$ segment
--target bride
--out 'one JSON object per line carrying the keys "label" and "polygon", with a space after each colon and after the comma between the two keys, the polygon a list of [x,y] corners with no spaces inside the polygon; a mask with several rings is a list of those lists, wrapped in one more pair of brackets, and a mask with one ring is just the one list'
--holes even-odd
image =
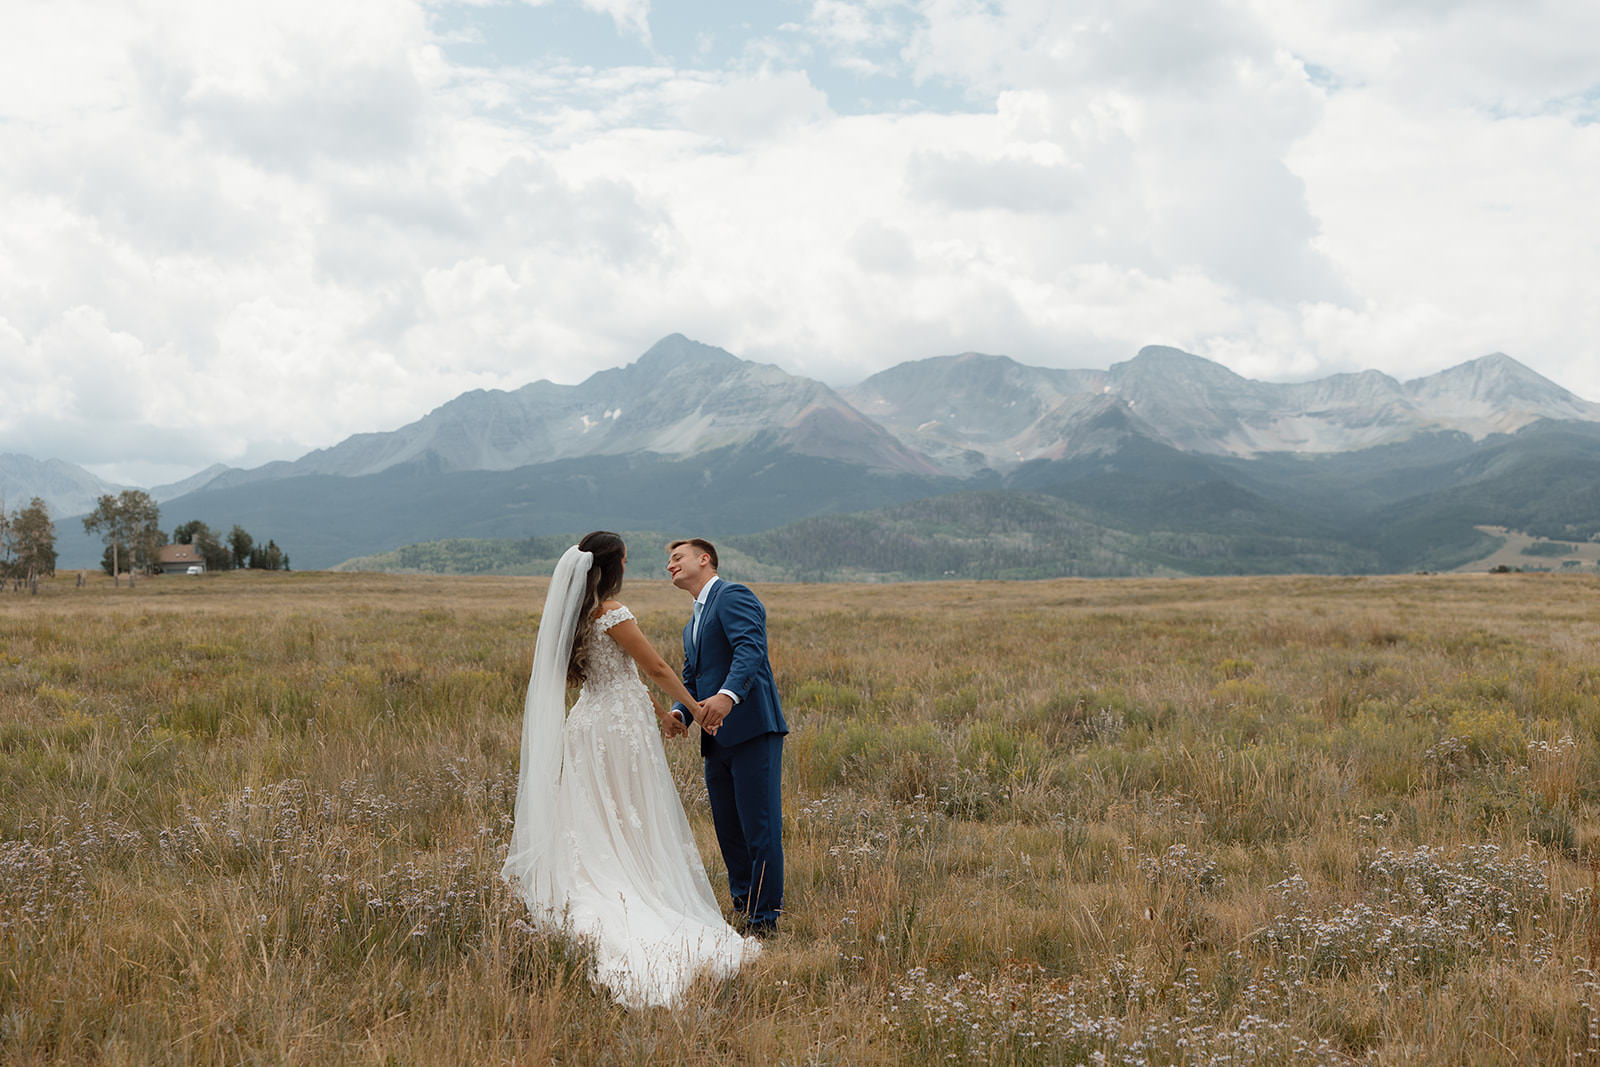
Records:
{"label": "bride", "polygon": [[[584,940],[593,951],[594,977],[626,1008],[679,1004],[700,975],[715,980],[730,976],[761,949],[758,941],[743,938],[725,922],[713,894],[666,760],[657,725],[671,733],[683,733],[683,724],[665,712],[639,678],[639,669],[675,699],[699,710],[679,677],[650,644],[626,607],[614,600],[625,570],[626,548],[618,534],[597,530],[566,551],[555,568],[539,628],[526,704],[514,828],[502,874],[519,888],[536,922]],[[582,686],[571,713],[564,711],[567,684]]]}

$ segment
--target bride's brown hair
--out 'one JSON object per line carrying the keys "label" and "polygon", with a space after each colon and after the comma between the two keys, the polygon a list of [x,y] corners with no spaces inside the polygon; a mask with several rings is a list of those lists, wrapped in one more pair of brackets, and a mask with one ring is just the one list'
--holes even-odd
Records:
{"label": "bride's brown hair", "polygon": [[567,669],[567,680],[570,685],[581,685],[586,680],[589,653],[594,633],[593,623],[601,604],[615,595],[620,588],[623,576],[623,563],[626,553],[624,540],[617,534],[609,531],[594,531],[584,536],[578,543],[578,549],[593,553],[593,562],[589,572]]}

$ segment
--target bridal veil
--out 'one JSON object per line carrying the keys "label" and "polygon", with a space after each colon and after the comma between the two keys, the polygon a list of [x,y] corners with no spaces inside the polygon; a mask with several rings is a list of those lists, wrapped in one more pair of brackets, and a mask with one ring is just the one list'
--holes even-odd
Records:
{"label": "bridal veil", "polygon": [[512,838],[501,876],[517,881],[532,899],[546,899],[553,886],[535,884],[541,877],[547,879],[554,866],[554,851],[558,821],[556,815],[563,746],[567,669],[593,555],[574,546],[567,549],[554,569],[539,627],[525,705],[520,770]]}

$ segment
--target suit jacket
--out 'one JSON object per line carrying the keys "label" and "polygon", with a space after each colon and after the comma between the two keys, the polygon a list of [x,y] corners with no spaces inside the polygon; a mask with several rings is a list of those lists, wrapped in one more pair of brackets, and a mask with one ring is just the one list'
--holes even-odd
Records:
{"label": "suit jacket", "polygon": [[782,711],[769,660],[764,606],[746,586],[720,579],[713,586],[702,612],[698,640],[694,636],[693,619],[685,627],[683,637],[685,657],[682,677],[686,688],[701,701],[725,688],[739,697],[714,736],[701,731],[702,753],[737,744],[763,734],[789,732]]}

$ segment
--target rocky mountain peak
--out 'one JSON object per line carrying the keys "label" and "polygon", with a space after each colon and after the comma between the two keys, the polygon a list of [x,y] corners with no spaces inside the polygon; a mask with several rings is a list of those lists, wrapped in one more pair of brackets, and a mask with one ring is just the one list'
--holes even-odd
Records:
{"label": "rocky mountain peak", "polygon": [[1515,403],[1568,404],[1583,404],[1580,398],[1504,353],[1496,352],[1446,369],[1435,374],[1410,381],[1405,384],[1406,392],[1414,397],[1436,400],[1445,398],[1491,404]]}
{"label": "rocky mountain peak", "polygon": [[127,487],[107,482],[81,467],[56,458],[39,460],[31,456],[15,453],[0,453],[0,493],[9,512],[27,506],[33,497],[42,498],[55,519],[90,511],[99,495],[118,492]]}
{"label": "rocky mountain peak", "polygon": [[968,352],[901,364],[874,375],[842,393],[855,408],[879,422],[902,441],[935,460],[947,472],[966,476],[986,466],[1006,468],[1037,454],[1037,426],[1065,404],[1075,410],[1086,397],[1099,394],[1105,389],[1106,372],[1056,369],[1026,365],[1007,356]]}
{"label": "rocky mountain peak", "polygon": [[231,470],[226,464],[215,463],[193,475],[175,482],[152,487],[150,494],[160,503],[200,489]]}
{"label": "rocky mountain peak", "polygon": [[1151,345],[1141,349],[1133,359],[1111,365],[1110,372],[1114,380],[1125,382],[1142,381],[1157,381],[1172,384],[1184,382],[1224,387],[1248,387],[1256,383],[1235,373],[1219,363],[1169,346]]}
{"label": "rocky mountain peak", "polygon": [[633,362],[632,367],[653,371],[670,370],[695,365],[702,365],[731,367],[744,362],[724,349],[692,340],[680,333],[674,333],[659,340]]}

